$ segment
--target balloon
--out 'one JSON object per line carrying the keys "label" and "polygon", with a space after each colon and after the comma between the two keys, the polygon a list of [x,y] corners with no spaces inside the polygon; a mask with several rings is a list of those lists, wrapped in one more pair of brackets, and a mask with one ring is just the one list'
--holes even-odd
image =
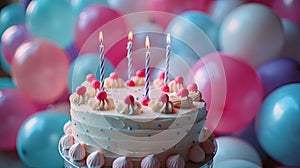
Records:
{"label": "balloon", "polygon": [[209,12],[208,12],[213,21],[220,25],[223,21],[226,16],[234,9],[242,4],[243,4],[243,0],[234,0],[226,1],[218,0],[220,1],[215,1],[212,5]]}
{"label": "balloon", "polygon": [[[71,65],[68,76],[68,88],[70,93],[75,92],[77,86],[81,85],[81,83],[85,81],[87,75],[90,74],[95,74],[98,79],[99,79],[99,56],[95,54],[87,54],[77,57]],[[106,77],[108,77],[110,73],[114,71],[114,67],[112,66],[110,62],[105,59],[104,63],[104,67],[105,71],[104,72]]]}
{"label": "balloon", "polygon": [[0,91],[1,89],[10,88],[15,88],[15,84],[13,82],[10,78],[0,77]]}
{"label": "balloon", "polygon": [[162,27],[155,23],[151,22],[143,22],[145,23],[141,23],[137,24],[135,27],[133,27],[132,31],[135,33],[144,33],[148,32],[163,33],[164,31]]}
{"label": "balloon", "polygon": [[260,168],[263,166],[260,166],[252,162],[246,160],[236,159],[230,159],[232,160],[227,160],[219,162],[215,162],[213,166],[215,167],[213,168]]}
{"label": "balloon", "polygon": [[78,49],[76,48],[75,44],[72,44],[66,48],[65,49],[65,50],[68,55],[70,61],[73,62],[77,57],[79,53]]}
{"label": "balloon", "polygon": [[275,12],[282,18],[285,18],[293,22],[294,23],[298,24],[299,27],[300,25],[300,2],[297,0],[272,0],[274,1],[272,7]]}
{"label": "balloon", "polygon": [[6,60],[2,54],[2,50],[0,46],[0,65],[5,72],[9,74],[11,73],[11,69],[10,65]]}
{"label": "balloon", "polygon": [[289,58],[278,58],[273,60],[272,60],[262,65],[258,70],[260,77],[261,77],[264,88],[264,94],[265,96],[269,95],[272,91],[284,85],[291,83],[295,83],[300,82],[300,72],[299,70],[300,64],[294,60],[293,60]]}
{"label": "balloon", "polygon": [[300,42],[300,24],[298,25],[288,20],[284,19],[281,19],[282,22],[284,34],[284,44],[281,53],[282,56],[288,57],[292,58],[296,60],[300,63],[300,50],[299,46]]}
{"label": "balloon", "polygon": [[16,146],[16,139],[18,131],[21,125],[26,119],[28,117],[32,114],[36,112],[36,109],[34,103],[29,100],[28,98],[21,94],[18,90],[14,89],[2,89],[4,90],[0,90],[0,122],[1,122],[0,127],[0,150],[14,150]]}
{"label": "balloon", "polygon": [[16,51],[14,59],[12,63],[12,76],[15,82],[18,89],[34,100],[41,103],[50,103],[54,101],[59,98],[67,86],[67,80],[69,65],[68,57],[64,51],[56,45],[48,41],[35,39],[33,39],[21,45]]}
{"label": "balloon", "polygon": [[256,135],[260,144],[266,153],[274,159],[279,162],[285,165],[292,166],[300,166],[300,162],[299,158],[300,154],[300,142],[299,140],[300,136],[299,131],[300,133],[300,109],[300,84],[299,83],[295,84],[289,84],[281,87],[277,89],[273,92],[265,99],[259,112],[256,118]]}
{"label": "balloon", "polygon": [[256,3],[267,6],[267,7],[271,7],[273,3],[274,0],[245,0],[245,3]]}
{"label": "balloon", "polygon": [[[179,14],[183,12],[193,10],[198,11],[207,12],[210,6],[213,1],[209,0],[184,0],[186,1],[178,0],[149,0],[147,1],[148,7],[151,11],[157,11],[152,13],[154,20],[164,28],[168,25],[169,22],[174,18],[176,14]],[[169,13],[173,15],[166,15],[163,13]]]}
{"label": "balloon", "polygon": [[229,55],[222,53],[212,53],[199,60],[192,68],[192,74],[190,74],[197,84],[199,89],[203,94],[204,99],[207,103],[208,107],[207,126],[208,127],[218,133],[230,133],[246,127],[254,118],[260,107],[263,96],[263,90],[261,81],[255,69],[250,65],[242,61],[233,58]]}
{"label": "balloon", "polygon": [[78,15],[86,8],[93,5],[97,4],[101,4],[105,5],[107,4],[107,0],[71,0],[71,4],[74,11],[75,9],[76,15],[76,16],[80,16]]}
{"label": "balloon", "polygon": [[23,23],[25,22],[25,13],[20,4],[15,3],[11,3],[13,4],[8,5],[1,9],[0,16],[0,37],[1,37],[4,31],[9,27],[16,24]]}
{"label": "balloon", "polygon": [[26,10],[28,6],[31,1],[32,0],[19,0],[19,2],[25,11],[26,11]]}
{"label": "balloon", "polygon": [[258,153],[257,152],[251,145],[244,141],[240,139],[234,137],[228,136],[224,136],[216,138],[218,149],[215,156],[213,160],[214,164],[217,163],[221,163],[224,161],[226,161],[234,159],[238,159],[252,162],[258,166],[262,167],[262,161]]}
{"label": "balloon", "polygon": [[26,15],[27,23],[28,28],[32,34],[38,37],[45,38],[57,44],[62,47],[67,47],[73,42],[74,28],[76,21],[76,17],[75,13],[72,8],[70,3],[66,1],[56,0],[40,0],[36,1],[32,1],[29,5],[27,9]]}
{"label": "balloon", "polygon": [[9,27],[5,32],[4,32],[1,39],[2,49],[3,55],[6,60],[9,64],[11,64],[16,50],[19,46],[19,45],[25,41],[30,39],[33,38],[31,34],[27,29],[26,25],[24,24],[20,24]]}
{"label": "balloon", "polygon": [[[281,48],[283,45],[283,32],[281,23],[278,17],[272,10],[265,6],[253,3],[255,4],[248,4],[242,5],[231,12],[225,19],[220,29],[220,43],[222,51],[230,54],[231,56],[245,60],[253,65],[257,67],[269,60],[276,57],[280,54]],[[251,16],[248,14],[251,13]]]}
{"label": "balloon", "polygon": [[27,166],[31,167],[35,167],[56,168],[63,167],[64,163],[62,158],[60,156],[58,150],[58,145],[60,137],[63,135],[63,127],[65,123],[69,120],[69,116],[55,111],[42,111],[29,117],[22,125],[19,131],[17,139],[17,151],[20,158]]}
{"label": "balloon", "polygon": [[[171,21],[166,30],[166,34],[170,33],[172,37],[171,42],[172,40],[172,52],[182,57],[186,57],[187,56],[192,57],[199,60],[199,57],[214,51],[218,48],[218,37],[219,29],[217,25],[206,15],[200,12],[194,11],[188,11],[190,12],[185,12],[179,15]],[[173,40],[175,38],[178,40]]]}

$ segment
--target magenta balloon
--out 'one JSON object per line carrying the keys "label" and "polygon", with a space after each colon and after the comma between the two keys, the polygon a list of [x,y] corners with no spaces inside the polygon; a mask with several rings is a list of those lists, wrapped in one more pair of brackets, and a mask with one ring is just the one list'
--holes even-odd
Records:
{"label": "magenta balloon", "polygon": [[34,100],[41,103],[50,103],[54,101],[60,97],[63,93],[67,86],[67,81],[69,66],[69,61],[67,56],[63,49],[49,41],[33,39],[21,45],[16,51],[14,59],[12,63],[12,76],[15,82],[18,89]]}
{"label": "magenta balloon", "polygon": [[36,109],[34,103],[32,102],[18,91],[17,89],[3,89],[5,90],[0,90],[0,123],[1,121],[0,128],[0,150],[14,150],[16,146],[16,139],[18,132],[19,129],[24,121],[32,114],[36,112]]}
{"label": "magenta balloon", "polygon": [[33,37],[29,31],[28,30],[25,24],[18,24],[20,25],[15,25],[8,28],[3,34],[1,39],[2,49],[3,55],[6,60],[10,65],[13,59],[14,55],[14,54],[18,46],[25,41],[32,38]]}
{"label": "magenta balloon", "polygon": [[[204,57],[193,66],[192,70],[194,74],[194,78],[198,84],[199,90],[203,93],[204,99],[207,103],[208,107],[208,111],[207,126],[219,133],[230,133],[246,127],[253,119],[258,111],[263,98],[263,90],[261,81],[256,71],[253,67],[246,63],[233,58],[223,53],[212,53]],[[224,99],[219,92],[223,90],[216,90],[222,88],[222,85],[226,90],[226,95]],[[225,87],[220,79],[224,73],[225,75]],[[222,103],[222,98],[225,102],[225,107]],[[219,68],[223,65],[224,69]]]}
{"label": "magenta balloon", "polygon": [[273,9],[281,18],[285,18],[299,25],[300,27],[300,1],[298,0],[274,0],[273,5],[272,4]]}
{"label": "magenta balloon", "polygon": [[154,12],[152,13],[155,21],[164,28],[166,28],[169,23],[173,18],[175,15],[173,14],[177,14],[190,10],[195,10],[204,12],[208,12],[209,9],[214,0],[184,0],[186,1],[178,0],[149,0],[147,1],[148,7],[151,11],[156,11],[170,13],[174,15],[165,15],[167,14],[162,15],[162,13],[156,13]]}

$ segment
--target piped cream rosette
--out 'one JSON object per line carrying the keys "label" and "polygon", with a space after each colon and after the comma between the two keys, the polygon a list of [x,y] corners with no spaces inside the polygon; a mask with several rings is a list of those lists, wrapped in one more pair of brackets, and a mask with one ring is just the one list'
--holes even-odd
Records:
{"label": "piped cream rosette", "polygon": [[96,110],[106,111],[111,110],[115,108],[114,101],[112,98],[107,98],[107,93],[104,91],[99,91],[96,96],[95,98],[91,98],[88,100],[88,104],[91,109]]}
{"label": "piped cream rosette", "polygon": [[144,86],[145,84],[145,71],[143,70],[139,70],[136,72],[136,76],[132,77],[132,80],[135,84],[135,86]]}
{"label": "piped cream rosette", "polygon": [[172,92],[176,92],[183,88],[186,88],[186,86],[183,81],[183,77],[180,76],[178,77],[174,80],[172,81],[168,84],[169,88],[169,90],[172,94]]}
{"label": "piped cream rosette", "polygon": [[159,98],[158,100],[152,100],[150,101],[148,106],[152,109],[153,112],[156,112],[165,114],[169,114],[174,113],[173,104],[170,100],[169,102],[169,97],[168,95],[163,93]]}
{"label": "piped cream rosette", "polygon": [[84,104],[88,99],[88,96],[86,96],[86,90],[87,90],[85,86],[79,86],[76,88],[76,92],[70,95],[69,99],[71,103],[75,104],[76,105]]}
{"label": "piped cream rosette", "polygon": [[200,91],[199,91],[196,83],[193,83],[189,85],[188,84],[187,88],[189,92],[189,97],[190,97],[194,100],[192,101],[198,102],[203,101],[202,99],[202,95]]}
{"label": "piped cream rosette", "polygon": [[189,108],[193,106],[193,100],[190,96],[189,98],[189,93],[188,89],[184,88],[183,88],[179,90],[176,95],[172,94],[170,96],[170,100],[173,104],[175,108]]}
{"label": "piped cream rosette", "polygon": [[[165,72],[161,72],[159,75],[159,77],[153,81],[153,86],[156,88],[162,88],[160,87],[164,86],[164,84]],[[167,85],[170,81],[168,78]]]}
{"label": "piped cream rosette", "polygon": [[125,97],[123,104],[122,103],[118,104],[117,109],[116,107],[116,111],[122,114],[131,115],[137,115],[141,113],[142,111],[142,106],[139,102],[135,101],[133,96],[131,95],[129,95]]}
{"label": "piped cream rosette", "polygon": [[110,78],[106,78],[104,82],[104,87],[108,89],[109,88],[121,88],[125,87],[125,84],[123,79],[119,78],[118,74],[116,72],[112,72],[109,77]]}

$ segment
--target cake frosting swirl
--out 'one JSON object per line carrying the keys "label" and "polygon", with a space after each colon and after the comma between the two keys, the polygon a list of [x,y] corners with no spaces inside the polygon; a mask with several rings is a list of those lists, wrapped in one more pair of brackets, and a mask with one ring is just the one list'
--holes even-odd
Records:
{"label": "cake frosting swirl", "polygon": [[107,95],[105,91],[101,91],[99,92],[98,92],[95,98],[91,98],[88,100],[88,104],[91,109],[101,111],[99,110],[105,111],[110,110],[115,108],[114,101],[112,98],[107,98]]}
{"label": "cake frosting swirl", "polygon": [[110,78],[106,78],[104,82],[104,87],[107,88],[121,88],[125,86],[124,80],[120,78],[119,77],[117,73],[116,72],[112,72],[109,77]]}
{"label": "cake frosting swirl", "polygon": [[129,96],[125,97],[124,102],[122,105],[121,103],[117,106],[116,111],[122,114],[132,115],[136,115],[141,113],[142,111],[142,105],[140,103],[135,101],[133,96],[131,95],[127,95]]}

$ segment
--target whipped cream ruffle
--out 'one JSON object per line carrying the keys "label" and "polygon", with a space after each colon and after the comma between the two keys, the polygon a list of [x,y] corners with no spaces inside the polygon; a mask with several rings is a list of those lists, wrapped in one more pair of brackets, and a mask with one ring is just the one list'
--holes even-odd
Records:
{"label": "whipped cream ruffle", "polygon": [[198,102],[202,101],[202,95],[200,91],[197,91],[193,92],[195,91],[190,91],[189,93],[189,97],[191,97],[193,101]]}
{"label": "whipped cream ruffle", "polygon": [[85,95],[81,96],[76,93],[72,93],[74,94],[71,94],[69,98],[70,102],[76,105],[83,104],[87,101],[88,97],[88,96]]}
{"label": "whipped cream ruffle", "polygon": [[111,110],[115,108],[114,100],[112,98],[108,98],[100,101],[95,98],[91,98],[88,100],[88,104],[91,109],[100,111],[100,110],[102,111],[106,111]]}
{"label": "whipped cream ruffle", "polygon": [[160,168],[161,166],[161,164],[159,160],[155,155],[151,154],[152,155],[149,155],[143,158],[143,160],[141,162],[141,168]]}
{"label": "whipped cream ruffle", "polygon": [[178,83],[174,80],[172,81],[168,84],[170,90],[169,90],[172,94],[172,92],[176,92],[183,88],[186,88],[186,85],[182,83]]}
{"label": "whipped cream ruffle", "polygon": [[107,88],[121,88],[125,87],[125,85],[124,80],[120,78],[114,79],[110,78],[106,78],[104,81],[104,87]]}
{"label": "whipped cream ruffle", "polygon": [[116,109],[117,112],[122,114],[131,115],[136,115],[141,113],[142,111],[142,107],[140,103],[138,102],[134,102],[134,104],[120,104],[122,103],[118,104],[118,105]]}
{"label": "whipped cream ruffle", "polygon": [[170,98],[170,100],[173,104],[175,108],[189,108],[193,106],[193,99],[191,97],[187,96],[183,97],[179,97],[174,95],[171,95]]}
{"label": "whipped cream ruffle", "polygon": [[131,78],[133,79],[132,80],[135,84],[135,86],[144,86],[145,84],[145,77],[139,77],[135,76]]}
{"label": "whipped cream ruffle", "polygon": [[159,100],[151,100],[148,105],[152,110],[154,112],[156,112],[164,114],[169,114],[174,112],[173,107],[173,103],[171,102],[166,102],[166,103],[158,101]]}

